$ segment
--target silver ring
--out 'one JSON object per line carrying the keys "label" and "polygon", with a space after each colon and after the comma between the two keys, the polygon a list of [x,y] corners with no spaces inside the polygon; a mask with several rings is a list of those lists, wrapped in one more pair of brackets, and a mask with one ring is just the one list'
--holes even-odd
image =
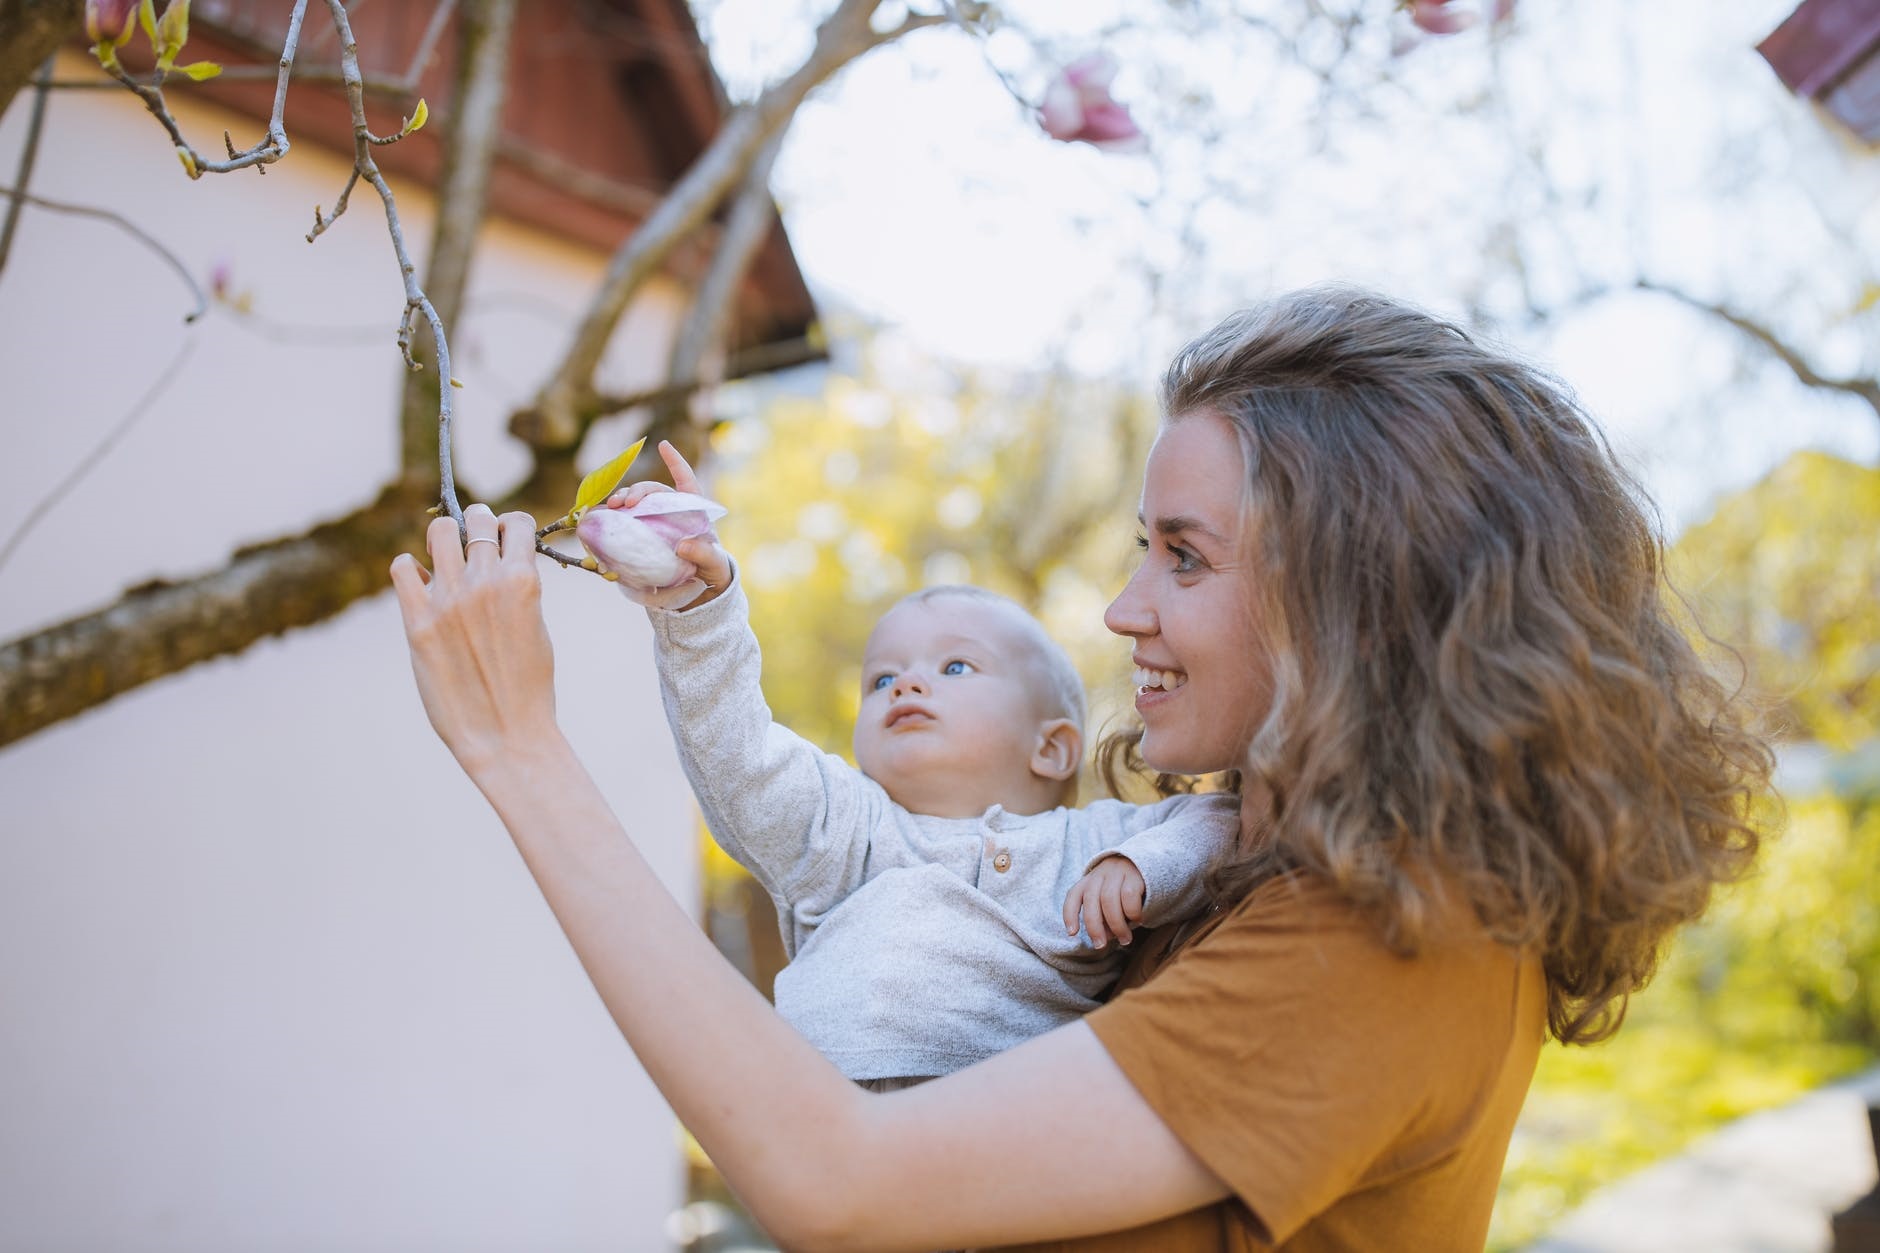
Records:
{"label": "silver ring", "polygon": [[468,547],[478,543],[488,543],[500,546],[500,542],[497,538],[489,537],[472,537],[466,543],[465,548],[467,553]]}

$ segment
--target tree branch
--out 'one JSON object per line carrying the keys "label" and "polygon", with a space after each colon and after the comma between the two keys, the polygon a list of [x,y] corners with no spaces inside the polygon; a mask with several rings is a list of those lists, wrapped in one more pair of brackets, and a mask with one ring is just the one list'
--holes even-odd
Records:
{"label": "tree branch", "polygon": [[211,658],[239,652],[259,639],[327,619],[361,597],[384,590],[391,558],[422,543],[424,496],[390,488],[373,504],[305,534],[237,552],[224,569],[180,582],[156,582],[131,589],[115,604],[0,647],[0,745],[8,744],[150,681]]}
{"label": "tree branch", "polygon": [[733,111],[714,139],[652,213],[614,255],[606,273],[565,354],[531,406],[511,417],[510,430],[539,451],[577,446],[592,418],[593,377],[616,325],[635,293],[653,276],[673,249],[712,214],[769,139],[783,130],[810,91],[851,60],[910,32],[949,21],[944,17],[914,14],[890,31],[876,32],[869,21],[880,0],[843,0],[818,29],[814,48],[804,64],[782,81],[766,89],[752,105]]}
{"label": "tree branch", "polygon": [[440,481],[439,500],[464,534],[466,530],[454,480],[451,440],[454,386],[446,331],[437,309],[418,282],[416,268],[405,241],[395,199],[372,154],[372,147],[384,141],[370,131],[365,115],[363,83],[358,62],[358,49],[342,0],[326,0],[342,44],[341,58],[354,128],[354,177],[366,180],[380,196],[406,295],[406,308],[401,319],[399,341],[413,370],[419,366],[409,353],[409,339],[416,317],[423,316],[430,330],[437,377],[437,453]]}
{"label": "tree branch", "polygon": [[[652,425],[658,437],[671,438],[697,425],[691,417],[694,399],[723,381],[724,361],[708,369],[711,356],[722,349],[739,286],[777,217],[768,182],[782,143],[783,132],[779,131],[760,149],[745,174],[708,267],[673,345],[667,368],[668,389],[691,384],[682,398],[676,396],[657,405]],[[698,440],[679,437],[675,442],[687,459],[696,459]]]}
{"label": "tree branch", "polygon": [[55,58],[48,57],[42,66],[36,80],[34,98],[26,135],[4,222],[0,227],[0,270],[4,270],[35,163],[43,127],[51,73]]}
{"label": "tree branch", "polygon": [[0,0],[0,115],[4,115],[19,90],[26,85],[44,62],[67,40],[83,31],[83,0]]}
{"label": "tree branch", "polygon": [[1830,378],[1817,372],[1799,351],[1761,323],[1719,304],[1708,302],[1675,288],[1640,278],[1635,284],[1639,289],[1664,295],[1724,322],[1757,342],[1784,363],[1801,383],[1813,388],[1844,392],[1864,400],[1880,418],[1880,379],[1856,377]]}
{"label": "tree branch", "polygon": [[192,309],[183,317],[186,323],[194,322],[207,311],[207,297],[180,258],[158,240],[129,219],[115,212],[95,207],[51,200],[24,192],[23,188],[0,187],[0,195],[12,196],[16,203],[23,202],[54,212],[100,219],[118,226],[154,252],[174,270],[190,290],[194,303]]}
{"label": "tree branch", "polygon": [[285,132],[284,113],[286,96],[308,0],[295,0],[276,71],[276,89],[266,137],[248,149],[236,153],[225,131],[224,138],[229,154],[227,161],[208,161],[189,144],[168,108],[162,90],[169,76],[161,72],[148,81],[130,75],[114,58],[107,59],[103,69],[145,103],[146,108],[166,130],[192,180],[206,173],[227,173],[252,166],[264,166],[285,158],[291,146]]}
{"label": "tree branch", "polygon": [[0,568],[4,566],[27,536],[72,490],[149,410],[180,374],[197,347],[198,341],[192,338],[186,340],[176,355],[127,413],[115,423],[27,513],[20,524],[0,547]]}
{"label": "tree branch", "polygon": [[[442,167],[436,197],[436,220],[424,284],[447,332],[457,325],[479,230],[487,213],[488,185],[501,126],[517,0],[470,0],[459,28],[458,55],[451,109],[443,141]],[[413,483],[430,474],[440,455],[439,391],[446,384],[432,352],[424,351],[415,358],[424,369],[407,374],[401,402],[401,476]],[[440,14],[452,5],[439,5]]]}

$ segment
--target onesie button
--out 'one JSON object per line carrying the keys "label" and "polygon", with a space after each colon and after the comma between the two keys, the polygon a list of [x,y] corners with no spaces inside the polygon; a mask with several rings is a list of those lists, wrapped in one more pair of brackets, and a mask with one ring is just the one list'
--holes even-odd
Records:
{"label": "onesie button", "polygon": [[1000,851],[995,856],[992,863],[995,870],[1000,873],[1006,872],[1010,869],[1012,862],[1011,854],[1007,851]]}

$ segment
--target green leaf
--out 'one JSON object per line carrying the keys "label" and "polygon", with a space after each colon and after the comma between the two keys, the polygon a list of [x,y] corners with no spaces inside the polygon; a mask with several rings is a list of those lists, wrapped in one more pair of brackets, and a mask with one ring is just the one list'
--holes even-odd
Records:
{"label": "green leaf", "polygon": [[579,487],[571,515],[587,509],[604,501],[619,484],[646,442],[644,436],[623,453],[585,476]]}
{"label": "green leaf", "polygon": [[139,22],[146,36],[155,48],[157,41],[156,19],[154,9],[154,0],[142,0],[138,14]]}
{"label": "green leaf", "polygon": [[187,42],[190,0],[170,0],[157,24],[153,42],[158,54],[157,66],[160,71],[167,71],[174,65],[175,59]]}
{"label": "green leaf", "polygon": [[223,68],[220,64],[210,61],[201,61],[192,64],[176,67],[193,81],[201,82],[216,77],[221,73]]}
{"label": "green leaf", "polygon": [[420,98],[411,116],[405,123],[401,129],[401,135],[408,135],[420,129],[428,119],[428,106],[424,98]]}

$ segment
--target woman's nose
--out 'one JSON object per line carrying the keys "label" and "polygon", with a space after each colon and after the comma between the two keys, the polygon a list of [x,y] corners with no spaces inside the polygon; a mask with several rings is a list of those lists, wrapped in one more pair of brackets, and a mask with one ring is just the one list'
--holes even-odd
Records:
{"label": "woman's nose", "polygon": [[1154,633],[1155,617],[1139,585],[1139,573],[1133,576],[1104,612],[1104,623],[1109,630],[1121,636],[1140,637]]}

